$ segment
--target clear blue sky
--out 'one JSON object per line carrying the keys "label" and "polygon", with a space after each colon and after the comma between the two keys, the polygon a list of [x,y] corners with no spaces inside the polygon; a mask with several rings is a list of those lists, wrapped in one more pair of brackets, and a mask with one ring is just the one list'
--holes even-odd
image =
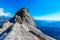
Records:
{"label": "clear blue sky", "polygon": [[[56,12],[59,12],[58,14],[59,14],[60,14],[60,12],[58,11],[60,11],[60,0],[0,0],[0,8],[3,8],[5,13],[6,11],[7,13],[7,11],[11,13],[12,15],[17,12],[18,9],[22,7],[26,7],[31,11],[29,12],[33,15],[32,16],[36,17],[35,16],[37,17],[42,16],[46,16],[45,18],[49,16],[47,16],[45,15],[49,15],[52,16],[49,14],[57,14]],[[39,19],[40,18],[38,18],[38,19]]]}

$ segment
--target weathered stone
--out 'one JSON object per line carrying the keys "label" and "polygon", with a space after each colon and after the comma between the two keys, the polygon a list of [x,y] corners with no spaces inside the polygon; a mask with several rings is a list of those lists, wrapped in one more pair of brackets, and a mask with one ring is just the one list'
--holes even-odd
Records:
{"label": "weathered stone", "polygon": [[4,23],[3,23],[2,27],[4,28],[0,28],[0,34],[13,25],[13,23],[7,22],[6,22]]}
{"label": "weathered stone", "polygon": [[[10,21],[11,23],[12,21],[13,25],[11,31],[9,32],[4,40],[57,40],[53,38],[49,36],[48,36],[43,33],[38,29],[37,30],[36,25],[34,21],[34,20],[30,14],[29,15],[26,8],[21,8],[24,10],[19,10],[16,14]],[[10,23],[5,24],[7,23],[3,24],[6,25],[5,28],[6,26],[7,28],[7,24],[9,28],[11,25],[10,24],[12,23],[9,24]],[[21,18],[21,15],[19,14],[24,13],[25,14],[24,17]],[[22,13],[22,11],[23,11],[23,12]]]}

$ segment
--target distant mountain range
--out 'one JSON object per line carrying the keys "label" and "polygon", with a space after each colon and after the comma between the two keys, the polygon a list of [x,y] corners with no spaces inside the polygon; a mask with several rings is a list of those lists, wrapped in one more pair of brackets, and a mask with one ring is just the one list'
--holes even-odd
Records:
{"label": "distant mountain range", "polygon": [[0,16],[0,23],[4,21],[7,21],[11,19],[11,17],[5,16]]}
{"label": "distant mountain range", "polygon": [[42,26],[51,27],[60,27],[60,21],[52,21],[40,20],[35,20],[35,21],[38,26]]}
{"label": "distant mountain range", "polygon": [[52,37],[58,39],[56,40],[60,40],[60,21],[52,21],[40,20],[35,20],[35,21],[37,25],[38,30],[39,29],[44,33]]}

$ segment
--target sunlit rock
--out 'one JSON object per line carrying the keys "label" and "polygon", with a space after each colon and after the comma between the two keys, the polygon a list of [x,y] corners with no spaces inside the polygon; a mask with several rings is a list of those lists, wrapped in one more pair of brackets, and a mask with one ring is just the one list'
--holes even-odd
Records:
{"label": "sunlit rock", "polygon": [[[7,22],[7,24],[6,23],[4,25],[6,26],[4,28],[6,27],[12,27],[8,34],[7,34],[6,38],[4,38],[4,40],[56,40],[53,38],[46,35],[40,31],[39,29],[38,30],[35,23],[34,20],[31,15],[28,13],[28,10],[26,8],[23,8],[18,11],[15,15],[10,21],[9,23]],[[13,23],[13,24],[12,23]],[[12,25],[11,24],[12,24]]]}

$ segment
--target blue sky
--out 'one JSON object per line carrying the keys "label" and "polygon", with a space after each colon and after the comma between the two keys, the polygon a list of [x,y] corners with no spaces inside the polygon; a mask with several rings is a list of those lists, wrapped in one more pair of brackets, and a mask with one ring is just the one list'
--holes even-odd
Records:
{"label": "blue sky", "polygon": [[[60,15],[59,17],[60,13],[60,0],[0,0],[0,10],[1,10],[0,14],[5,15],[6,13],[7,17],[9,14],[9,16],[13,16],[17,11],[19,8],[26,7],[30,10],[29,11],[34,18],[40,20],[60,20]],[[51,17],[52,17],[52,18],[51,19]]]}

